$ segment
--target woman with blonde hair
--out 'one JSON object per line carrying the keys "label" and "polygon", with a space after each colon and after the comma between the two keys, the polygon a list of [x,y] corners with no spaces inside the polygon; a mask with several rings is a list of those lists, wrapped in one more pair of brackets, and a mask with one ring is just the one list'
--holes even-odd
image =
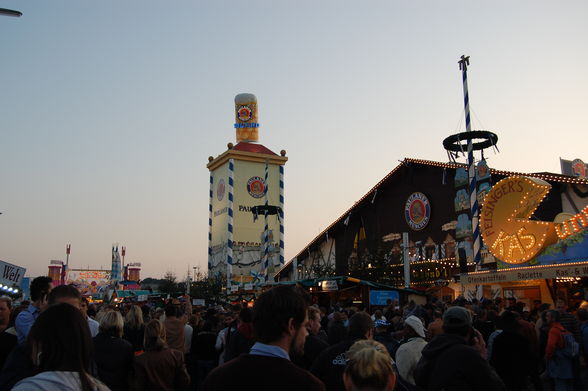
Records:
{"label": "woman with blonde hair", "polygon": [[384,345],[374,340],[359,340],[353,344],[346,354],[348,360],[343,377],[345,388],[348,391],[389,391],[393,390],[396,382],[396,376],[393,367],[393,361]]}
{"label": "woman with blonde hair", "polygon": [[183,389],[189,385],[190,379],[185,366],[183,352],[168,348],[166,341],[166,335],[165,328],[161,321],[154,319],[145,325],[144,342],[144,353],[135,357],[134,370],[135,385],[134,389],[138,391],[145,390],[155,390],[170,391]]}
{"label": "woman with blonde hair", "polygon": [[124,330],[123,334],[123,338],[131,343],[133,347],[135,354],[140,354],[143,350],[144,328],[143,313],[140,307],[136,305],[132,305],[125,316]]}
{"label": "woman with blonde hair", "polygon": [[98,377],[113,391],[123,391],[129,389],[129,378],[132,369],[134,356],[133,349],[130,343],[122,338],[123,328],[123,319],[121,314],[117,311],[110,311],[103,314],[100,321],[99,330],[98,334],[93,338],[95,355],[94,359],[98,370]]}

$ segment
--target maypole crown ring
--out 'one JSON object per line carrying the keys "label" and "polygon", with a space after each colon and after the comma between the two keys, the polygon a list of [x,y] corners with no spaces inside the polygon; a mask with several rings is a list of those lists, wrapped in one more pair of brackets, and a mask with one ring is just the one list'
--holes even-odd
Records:
{"label": "maypole crown ring", "polygon": [[476,151],[485,149],[496,145],[498,137],[495,133],[483,130],[474,130],[472,131],[459,133],[448,137],[443,141],[443,145],[446,150],[456,152],[468,151],[468,140],[483,140],[472,143],[472,149]]}

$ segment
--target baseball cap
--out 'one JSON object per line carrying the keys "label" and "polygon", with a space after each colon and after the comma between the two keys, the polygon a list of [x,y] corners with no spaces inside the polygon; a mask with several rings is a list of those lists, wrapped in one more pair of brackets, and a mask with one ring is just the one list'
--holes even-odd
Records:
{"label": "baseball cap", "polygon": [[404,323],[412,328],[420,337],[425,338],[425,333],[423,324],[420,318],[417,317],[413,315],[411,315],[405,319]]}
{"label": "baseball cap", "polygon": [[472,326],[472,317],[469,311],[462,307],[454,306],[447,309],[443,315],[443,326],[452,326],[456,327],[465,326]]}
{"label": "baseball cap", "polygon": [[379,327],[385,327],[389,326],[389,323],[384,320],[380,319],[379,319],[375,321],[374,325],[376,328]]}

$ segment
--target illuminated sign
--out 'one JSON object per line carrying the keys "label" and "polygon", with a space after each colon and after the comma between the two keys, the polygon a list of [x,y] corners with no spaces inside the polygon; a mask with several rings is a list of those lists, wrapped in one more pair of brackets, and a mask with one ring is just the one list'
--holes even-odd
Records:
{"label": "illuminated sign", "polygon": [[480,218],[480,226],[483,238],[491,253],[496,257],[507,263],[516,264],[524,263],[536,255],[546,246],[556,242],[557,238],[554,223],[528,220],[548,193],[551,185],[541,179],[515,176],[503,179],[495,185],[485,197]]}

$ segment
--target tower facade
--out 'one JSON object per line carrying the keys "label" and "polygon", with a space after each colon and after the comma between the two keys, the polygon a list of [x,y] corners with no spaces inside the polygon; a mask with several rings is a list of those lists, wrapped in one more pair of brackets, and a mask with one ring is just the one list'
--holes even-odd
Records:
{"label": "tower facade", "polygon": [[209,157],[208,168],[210,172],[209,210],[208,265],[209,276],[220,275],[227,275],[227,284],[235,289],[251,284],[255,285],[273,280],[274,275],[284,263],[284,216],[283,212],[284,200],[284,165],[288,159],[283,150],[279,155],[257,142],[259,128],[256,96],[250,94],[240,94],[235,97],[235,113],[236,145],[229,143],[226,151],[215,158]]}

